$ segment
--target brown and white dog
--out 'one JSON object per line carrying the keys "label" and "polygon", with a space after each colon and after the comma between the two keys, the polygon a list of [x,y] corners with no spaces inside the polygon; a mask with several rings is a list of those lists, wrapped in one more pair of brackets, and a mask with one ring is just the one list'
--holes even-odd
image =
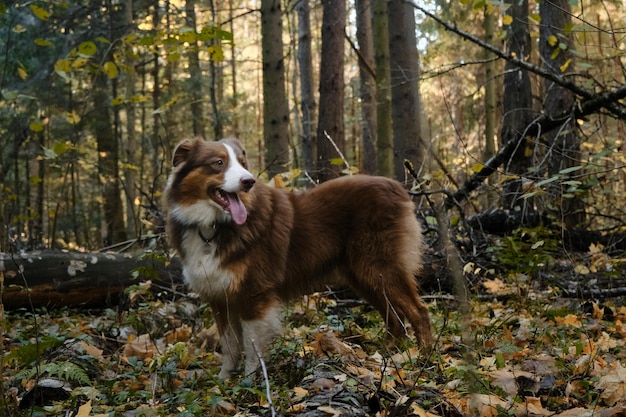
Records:
{"label": "brown and white dog", "polygon": [[432,341],[428,310],[419,298],[415,276],[420,273],[424,239],[414,213],[415,208],[406,191],[398,182],[385,178],[360,175],[344,177],[326,182],[309,191],[293,192],[274,188],[258,182],[248,170],[245,151],[235,138],[212,143],[198,138],[185,140],[176,147],[173,157],[173,168],[164,193],[164,201],[168,210],[167,230],[170,243],[182,259],[184,276],[191,289],[209,302],[220,334],[223,357],[220,378],[228,379],[245,353],[245,375],[254,372],[259,364],[257,352],[265,352],[271,340],[280,330],[280,305],[286,300],[321,289],[327,284],[339,283],[348,285],[381,312],[392,335],[399,338],[407,335],[404,319],[409,320],[419,344],[426,345]]}

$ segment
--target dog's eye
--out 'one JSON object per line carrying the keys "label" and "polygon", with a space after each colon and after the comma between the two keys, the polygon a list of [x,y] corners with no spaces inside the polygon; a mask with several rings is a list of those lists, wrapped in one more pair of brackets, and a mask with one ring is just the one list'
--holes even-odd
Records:
{"label": "dog's eye", "polygon": [[222,159],[219,159],[215,161],[214,164],[220,166],[222,166],[224,163]]}

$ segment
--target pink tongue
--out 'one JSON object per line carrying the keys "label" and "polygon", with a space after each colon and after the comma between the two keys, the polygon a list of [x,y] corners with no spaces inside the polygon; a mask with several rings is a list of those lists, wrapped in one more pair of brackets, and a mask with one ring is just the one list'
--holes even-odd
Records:
{"label": "pink tongue", "polygon": [[240,225],[244,224],[247,218],[247,211],[245,207],[239,198],[236,193],[224,193],[229,203],[229,207],[231,215],[233,219],[236,224]]}

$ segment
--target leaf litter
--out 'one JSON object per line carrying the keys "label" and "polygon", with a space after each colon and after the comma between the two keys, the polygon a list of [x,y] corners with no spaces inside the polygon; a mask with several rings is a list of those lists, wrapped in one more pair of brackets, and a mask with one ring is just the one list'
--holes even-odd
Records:
{"label": "leaf litter", "polygon": [[[326,416],[556,416],[626,416],[626,348],[626,307],[560,299],[557,292],[549,288],[539,291],[516,281],[513,286],[503,279],[486,281],[485,289],[494,299],[470,300],[468,315],[450,297],[432,298],[429,306],[438,336],[434,349],[421,349],[408,340],[398,347],[384,337],[384,325],[376,311],[364,304],[340,305],[331,293],[316,294],[286,308],[285,332],[274,344],[267,361],[268,379],[241,376],[225,383],[217,378],[221,360],[208,307],[186,298],[163,300],[142,289],[140,295],[128,294],[133,303],[125,310],[6,312],[3,370],[6,415],[140,416],[271,415]],[[42,383],[54,385],[57,380],[66,396],[56,397]],[[500,297],[510,291],[515,297]],[[267,383],[272,401],[267,401]]]}

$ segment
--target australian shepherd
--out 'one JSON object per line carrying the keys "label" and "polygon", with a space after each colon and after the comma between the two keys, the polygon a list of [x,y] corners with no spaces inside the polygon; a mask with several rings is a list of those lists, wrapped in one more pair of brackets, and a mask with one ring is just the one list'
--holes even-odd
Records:
{"label": "australian shepherd", "polygon": [[347,284],[382,313],[391,335],[400,338],[408,334],[404,320],[408,321],[419,343],[423,346],[432,342],[431,328],[428,311],[418,295],[416,276],[420,274],[423,249],[423,238],[413,203],[400,183],[386,178],[361,175],[348,176],[326,182],[309,191],[293,192],[268,186],[256,180],[248,169],[245,150],[236,139],[211,142],[197,138],[182,141],[174,150],[172,171],[163,195],[168,212],[167,230],[170,243],[182,259],[184,277],[191,289],[209,302],[218,328],[223,355],[220,378],[227,380],[236,369],[243,353],[245,357],[244,373],[251,374],[259,365],[258,355],[264,354],[273,337],[280,332],[280,305],[286,300],[322,289],[325,285]]}

